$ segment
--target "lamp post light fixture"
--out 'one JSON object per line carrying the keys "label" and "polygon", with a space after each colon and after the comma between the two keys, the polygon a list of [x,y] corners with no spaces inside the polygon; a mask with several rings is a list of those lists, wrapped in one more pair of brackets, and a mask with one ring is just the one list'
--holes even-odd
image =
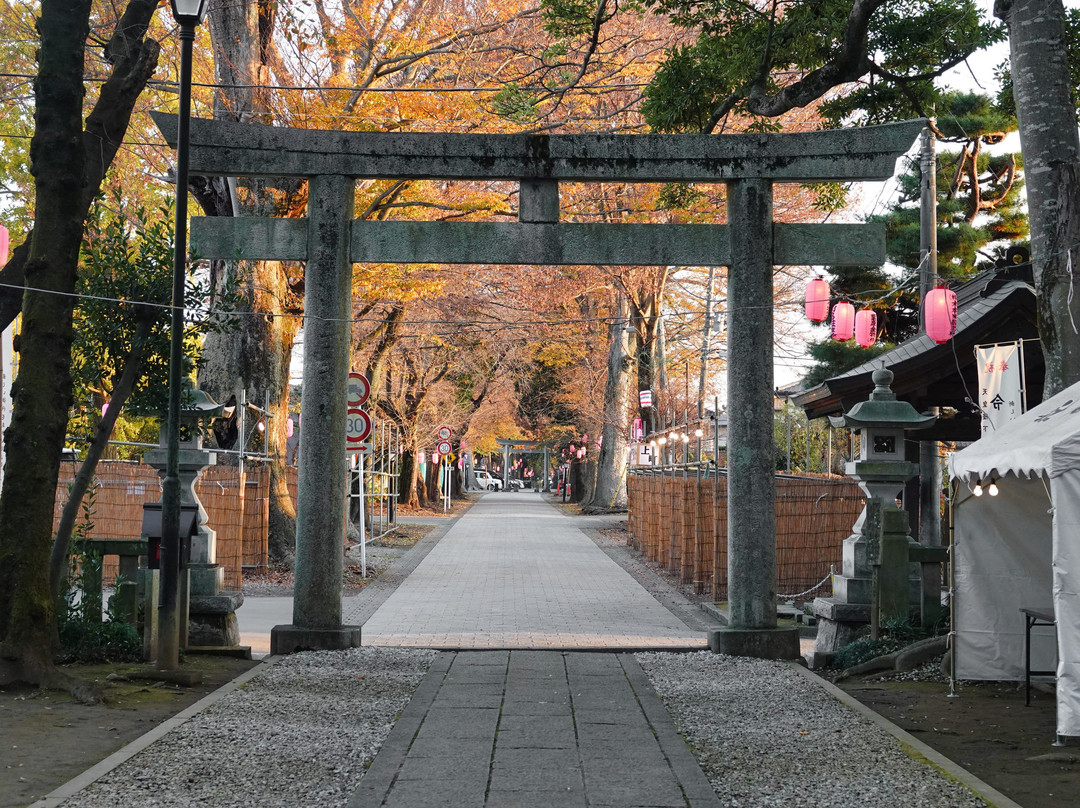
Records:
{"label": "lamp post light fixture", "polygon": [[189,164],[188,146],[190,127],[192,68],[192,49],[196,28],[205,18],[210,0],[171,0],[172,13],[179,27],[180,56],[174,247],[169,373],[168,378],[168,415],[166,437],[166,471],[162,488],[162,539],[160,617],[155,666],[162,670],[176,670],[179,666],[179,616],[180,543],[179,534],[181,489],[179,472],[180,416],[182,392],[183,358],[184,286],[187,260],[187,208]]}

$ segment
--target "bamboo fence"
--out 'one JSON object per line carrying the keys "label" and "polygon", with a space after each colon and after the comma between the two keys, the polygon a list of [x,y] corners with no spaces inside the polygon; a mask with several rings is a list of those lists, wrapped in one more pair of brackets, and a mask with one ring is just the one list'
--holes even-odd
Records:
{"label": "bamboo fence", "polygon": [[[628,525],[634,547],[702,594],[709,593],[716,601],[727,600],[727,493],[725,473],[709,475],[690,468],[636,471],[627,475]],[[841,562],[842,546],[865,502],[864,495],[853,480],[836,476],[776,474],[776,504],[777,590],[781,595],[799,594],[821,583]]]}
{"label": "bamboo fence", "polygon": [[[265,465],[248,463],[245,467],[243,491],[238,466],[209,466],[196,485],[196,492],[207,513],[209,527],[217,532],[217,563],[224,567],[225,587],[230,590],[241,590],[243,568],[265,569],[268,564],[269,470]],[[98,538],[140,538],[143,503],[159,501],[161,494],[161,482],[156,470],[145,464],[122,461],[102,461],[98,466],[92,494],[84,498],[84,507],[90,505],[88,520],[91,526],[87,535]],[[54,514],[54,530],[67,497],[68,487],[78,469],[78,463],[64,462],[61,467]],[[104,572],[106,584],[114,580],[118,565],[117,556],[106,556]],[[296,477],[297,469],[291,466],[286,469],[290,491],[295,506]]]}

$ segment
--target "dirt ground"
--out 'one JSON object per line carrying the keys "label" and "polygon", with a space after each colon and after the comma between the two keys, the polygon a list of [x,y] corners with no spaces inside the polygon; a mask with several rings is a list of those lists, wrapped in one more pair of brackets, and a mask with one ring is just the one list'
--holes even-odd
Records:
{"label": "dirt ground", "polygon": [[846,692],[1026,808],[1063,808],[1080,806],[1080,742],[1073,741],[1065,747],[1055,747],[1055,700],[1050,686],[1033,688],[1031,705],[1026,707],[1023,683],[989,683],[961,682],[955,697],[950,698],[948,684],[940,681],[910,681],[873,675],[837,683]]}
{"label": "dirt ground", "polygon": [[127,675],[146,665],[105,665],[65,667],[70,674],[103,683],[106,695],[105,704],[90,706],[79,704],[63,693],[22,688],[0,689],[0,808],[28,805],[87,769],[260,662],[220,656],[192,656],[187,659],[182,668],[203,673],[202,684],[188,688],[143,679],[105,678]]}

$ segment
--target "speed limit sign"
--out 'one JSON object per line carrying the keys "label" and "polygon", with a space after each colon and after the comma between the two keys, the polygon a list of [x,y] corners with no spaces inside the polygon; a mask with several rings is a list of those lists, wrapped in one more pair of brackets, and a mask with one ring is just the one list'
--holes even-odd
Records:
{"label": "speed limit sign", "polygon": [[442,456],[446,456],[450,454],[452,450],[451,444],[445,440],[438,443],[437,448],[438,453]]}
{"label": "speed limit sign", "polygon": [[347,411],[346,444],[347,452],[356,453],[369,453],[371,449],[371,444],[369,440],[372,426],[370,417],[364,410],[352,408]]}

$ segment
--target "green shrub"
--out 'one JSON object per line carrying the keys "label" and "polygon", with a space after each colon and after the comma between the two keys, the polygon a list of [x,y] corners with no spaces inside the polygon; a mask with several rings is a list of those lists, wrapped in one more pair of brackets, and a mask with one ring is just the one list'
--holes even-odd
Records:
{"label": "green shrub", "polygon": [[922,629],[906,618],[886,620],[880,627],[880,637],[876,640],[864,638],[855,641],[835,652],[832,665],[840,669],[846,669],[863,663],[878,656],[890,654],[903,648],[924,636]]}
{"label": "green shrub", "polygon": [[60,624],[60,643],[62,648],[58,661],[64,663],[138,662],[143,658],[142,640],[135,626],[121,622],[98,622],[82,620],[66,620]]}
{"label": "green shrub", "polygon": [[133,662],[142,660],[142,640],[136,628],[119,620],[113,610],[114,602],[110,601],[104,621],[101,588],[103,557],[83,541],[92,532],[96,490],[92,485],[82,504],[82,518],[73,531],[68,577],[58,607],[59,640],[60,648],[57,660],[62,663],[74,663]]}

